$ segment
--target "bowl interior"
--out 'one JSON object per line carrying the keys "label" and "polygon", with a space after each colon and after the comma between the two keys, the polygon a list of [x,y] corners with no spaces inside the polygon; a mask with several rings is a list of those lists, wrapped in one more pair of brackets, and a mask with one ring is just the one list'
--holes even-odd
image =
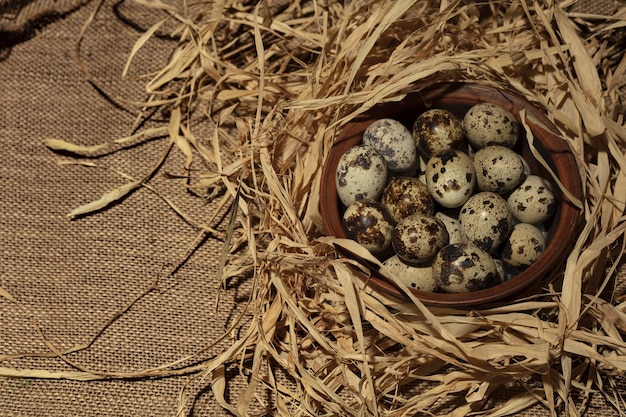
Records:
{"label": "bowl interior", "polygon": [[[397,119],[410,129],[415,119],[423,112],[431,108],[448,109],[461,118],[470,107],[481,102],[490,102],[501,106],[509,111],[521,122],[520,111],[525,112],[527,123],[534,137],[533,145],[557,176],[565,188],[577,199],[582,200],[582,186],[576,161],[564,139],[559,136],[556,128],[543,113],[522,98],[491,87],[472,84],[448,83],[436,85],[409,95],[399,103],[388,103],[374,107],[371,111],[345,125],[341,131],[324,164],[320,200],[320,209],[328,235],[346,238],[341,221],[345,208],[338,199],[335,181],[335,173],[339,160],[345,151],[360,142],[363,131],[375,120],[387,117]],[[577,235],[581,215],[580,211],[562,192],[543,165],[535,159],[522,130],[522,135],[515,150],[523,156],[533,173],[548,179],[555,185],[554,190],[559,203],[555,214],[545,225],[548,231],[547,248],[540,258],[528,268],[510,280],[486,289],[462,294],[451,294],[411,290],[416,297],[426,304],[444,306],[465,306],[482,304],[498,300],[504,300],[521,295],[523,290],[547,277],[563,264]],[[375,266],[371,265],[372,277],[366,277],[368,284],[399,297],[406,296],[403,292],[378,272]],[[344,256],[355,257],[352,253],[343,252]]]}

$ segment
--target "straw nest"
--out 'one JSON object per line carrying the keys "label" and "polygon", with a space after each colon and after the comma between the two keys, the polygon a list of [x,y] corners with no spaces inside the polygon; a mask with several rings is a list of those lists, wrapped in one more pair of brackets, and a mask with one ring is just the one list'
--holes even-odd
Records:
{"label": "straw nest", "polygon": [[[46,146],[79,154],[114,149],[163,133],[167,134],[167,152],[177,149],[187,157],[181,187],[217,200],[231,212],[228,226],[217,231],[209,222],[195,226],[224,240],[221,281],[245,274],[254,277],[254,291],[247,311],[254,317],[245,333],[226,351],[193,367],[199,378],[207,378],[218,401],[234,414],[401,416],[412,415],[510,415],[540,402],[553,414],[582,415],[592,393],[604,396],[624,416],[625,402],[616,387],[626,367],[626,302],[612,293],[625,242],[626,137],[624,92],[626,64],[623,49],[626,8],[617,9],[611,17],[573,13],[572,2],[518,0],[510,2],[426,1],[226,0],[218,2],[187,2],[183,8],[153,1],[144,5],[162,10],[166,16],[139,39],[128,62],[156,32],[177,23],[171,34],[179,40],[166,65],[145,84],[149,99],[139,105],[142,109],[167,108],[170,120],[161,127],[88,149],[51,139]],[[401,100],[406,94],[440,81],[469,81],[513,91],[543,109],[569,143],[580,164],[580,174],[585,187],[584,211],[585,226],[561,271],[537,296],[482,310],[427,308],[412,297],[401,302],[366,288],[354,270],[367,267],[338,256],[337,247],[351,243],[325,235],[318,210],[321,168],[339,127],[378,103]],[[150,187],[147,180],[160,168],[160,159],[153,170],[70,214],[73,218],[100,209],[140,187]],[[224,367],[230,363],[245,367],[249,386],[236,399],[226,401]],[[96,379],[104,375],[78,371],[69,378]],[[214,133],[205,138],[194,129],[207,123]],[[189,397],[182,393],[181,411]],[[132,376],[155,375],[154,370]],[[257,395],[262,388],[271,396]]]}

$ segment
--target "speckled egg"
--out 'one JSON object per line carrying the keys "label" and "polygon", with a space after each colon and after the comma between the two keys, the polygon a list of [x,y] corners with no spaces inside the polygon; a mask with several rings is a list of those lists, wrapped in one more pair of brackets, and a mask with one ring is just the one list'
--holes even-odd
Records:
{"label": "speckled egg", "polygon": [[454,208],[462,206],[472,194],[476,183],[476,178],[472,160],[467,154],[459,150],[452,149],[439,152],[432,156],[428,161],[425,169],[426,183],[431,194],[436,202],[447,208]]}
{"label": "speckled egg", "polygon": [[507,264],[500,259],[494,258],[494,261],[496,265],[498,276],[500,282],[504,282],[508,281],[516,276],[520,274],[520,271]]}
{"label": "speckled egg", "polygon": [[515,225],[511,234],[503,246],[501,254],[502,261],[511,266],[518,269],[524,270],[537,260],[541,254],[546,250],[546,240],[541,230],[537,227],[533,225],[525,223],[519,223]]}
{"label": "speckled egg", "polygon": [[440,249],[448,243],[448,233],[442,221],[433,216],[428,216],[419,214],[415,214],[401,220],[396,226],[392,234],[392,245],[396,254],[405,262],[413,265],[429,261],[435,256]]}
{"label": "speckled egg", "polygon": [[343,216],[343,226],[346,233],[347,237],[355,241],[373,253],[381,252],[388,248],[391,242],[393,230],[393,220],[382,204],[378,201],[367,199],[360,199],[348,206]]}
{"label": "speckled egg", "polygon": [[410,288],[417,290],[431,292],[436,290],[437,286],[433,276],[432,266],[428,263],[423,265],[414,266],[403,262],[396,254],[383,262],[390,273],[395,275],[398,279]]}
{"label": "speckled egg", "polygon": [[546,240],[548,236],[548,231],[545,224],[543,223],[537,223],[533,225],[538,228],[541,232],[543,235]]}
{"label": "speckled egg", "polygon": [[347,150],[340,158],[336,171],[336,186],[338,195],[344,206],[348,206],[357,200],[364,199],[371,199],[375,200],[379,199],[385,186],[387,181],[388,169],[384,158],[371,147],[366,145],[357,145]]}
{"label": "speckled egg", "polygon": [[480,248],[472,244],[459,243],[448,245],[442,248],[433,260],[433,275],[438,287],[443,291],[449,293],[464,293],[484,289],[498,282],[498,275],[496,265],[493,258],[486,252]]}
{"label": "speckled egg", "polygon": [[505,199],[501,196],[492,192],[480,192],[471,196],[461,209],[458,217],[461,235],[463,242],[474,244],[489,253],[494,253],[498,248],[508,237],[512,229],[513,217]]}
{"label": "speckled egg", "polygon": [[519,125],[516,119],[510,112],[498,105],[491,103],[480,103],[471,107],[466,113],[463,119],[463,125],[467,139],[471,145],[478,149],[491,145],[499,145],[511,148],[516,144],[519,134]]}
{"label": "speckled egg", "polygon": [[505,194],[512,190],[524,180],[525,176],[525,165],[521,156],[511,149],[506,147],[493,145],[487,146],[477,151],[474,155],[473,161],[478,189],[482,191],[490,191],[499,194]]}
{"label": "speckled egg", "polygon": [[509,195],[507,200],[510,210],[515,218],[521,223],[538,224],[547,221],[554,213],[556,209],[556,197],[552,190],[552,187],[549,181],[537,175],[531,175]]}
{"label": "speckled egg", "polygon": [[389,169],[393,171],[398,171],[402,172],[414,169],[417,163],[417,150],[410,130],[397,120],[388,118],[384,118],[375,121],[367,127],[363,134],[362,144],[372,146],[385,160]]}
{"label": "speckled egg", "polygon": [[381,201],[393,218],[395,222],[399,222],[404,218],[414,214],[434,215],[435,202],[433,198],[430,194],[426,185],[418,179],[413,177],[396,177],[389,182],[382,193]]}
{"label": "speckled egg", "polygon": [[441,109],[432,109],[424,112],[415,120],[412,131],[416,146],[422,155],[429,158],[437,152],[449,149],[459,149],[465,142],[465,138],[462,123],[454,114],[449,111]]}
{"label": "speckled egg", "polygon": [[418,154],[418,162],[417,169],[415,175],[419,180],[426,184],[426,173],[425,175],[426,165],[429,159],[425,159],[421,154]]}
{"label": "speckled egg", "polygon": [[449,236],[448,243],[450,244],[457,243],[461,243],[462,241],[460,230],[460,225],[458,219],[454,217],[448,215],[442,212],[436,212],[435,217],[442,221],[445,226]]}

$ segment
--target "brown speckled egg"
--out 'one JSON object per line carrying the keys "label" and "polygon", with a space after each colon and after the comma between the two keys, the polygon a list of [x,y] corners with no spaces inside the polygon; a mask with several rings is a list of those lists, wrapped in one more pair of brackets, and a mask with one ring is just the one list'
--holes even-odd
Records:
{"label": "brown speckled egg", "polygon": [[525,164],[521,156],[511,149],[506,147],[493,145],[482,148],[475,153],[473,160],[478,189],[482,191],[490,191],[499,194],[505,194],[512,190],[524,180],[525,176]]}
{"label": "brown speckled egg", "polygon": [[415,266],[404,263],[396,254],[383,262],[389,272],[393,274],[402,282],[410,288],[417,290],[431,292],[436,290],[437,286],[433,276],[432,267],[429,263]]}
{"label": "brown speckled egg", "polygon": [[372,146],[385,160],[390,170],[400,172],[405,172],[412,169],[414,170],[417,164],[417,150],[410,130],[397,120],[388,118],[383,118],[375,121],[366,128],[363,134],[362,144]]}
{"label": "brown speckled egg", "polygon": [[506,200],[501,196],[492,192],[480,192],[470,197],[466,203],[462,206],[458,219],[460,224],[460,230],[463,242],[474,244],[489,253],[494,253],[499,247],[508,237],[512,229],[513,217],[508,207]]}
{"label": "brown speckled egg", "polygon": [[498,276],[500,282],[504,282],[508,281],[521,273],[521,271],[511,266],[504,262],[500,259],[494,258],[494,261],[496,265]]}
{"label": "brown speckled egg", "polygon": [[487,252],[472,244],[467,244],[461,243],[448,245],[442,248],[433,260],[433,275],[438,286],[442,291],[450,293],[464,293],[484,289],[498,282],[498,272],[493,258]]}
{"label": "brown speckled egg", "polygon": [[449,236],[449,244],[457,243],[461,243],[462,241],[460,230],[460,225],[458,219],[448,215],[442,212],[436,212],[435,216],[444,223]]}
{"label": "brown speckled egg", "polygon": [[521,270],[525,269],[535,262],[545,250],[546,246],[546,241],[543,232],[537,227],[533,225],[525,223],[519,223],[515,225],[511,234],[503,246],[501,254],[502,261],[513,267]]}
{"label": "brown speckled egg", "polygon": [[357,145],[347,150],[340,158],[336,171],[336,182],[337,192],[340,199],[344,206],[348,206],[357,200],[364,199],[370,199],[377,200],[381,195],[387,181],[388,170],[387,165],[382,156],[375,151],[372,147],[365,145]]}
{"label": "brown speckled egg", "polygon": [[417,148],[421,154],[428,158],[440,151],[450,149],[458,149],[465,143],[462,123],[454,114],[449,111],[441,109],[432,109],[426,111],[419,116],[414,123],[412,132]]}
{"label": "brown speckled egg", "polygon": [[392,246],[398,256],[405,262],[413,265],[429,261],[435,256],[440,249],[448,243],[448,233],[442,221],[433,216],[428,216],[419,214],[415,214],[401,220],[396,226],[392,234]]}
{"label": "brown speckled egg", "polygon": [[459,150],[452,149],[439,152],[432,156],[428,161],[425,169],[426,183],[431,194],[436,202],[447,208],[453,208],[460,207],[472,194],[474,190],[476,181],[475,173],[472,160],[467,154]]}
{"label": "brown speckled egg", "polygon": [[521,223],[538,224],[547,221],[554,213],[556,209],[556,198],[549,181],[537,175],[530,175],[525,181],[512,191],[507,200],[510,210],[515,218]]}
{"label": "brown speckled egg", "polygon": [[343,226],[347,236],[361,245],[373,253],[384,251],[391,243],[393,228],[393,220],[382,204],[378,201],[367,199],[362,199],[356,201],[349,206],[344,213],[343,218]]}
{"label": "brown speckled egg", "polygon": [[463,125],[467,139],[471,145],[478,149],[491,145],[499,145],[511,148],[516,144],[519,134],[519,125],[516,119],[510,112],[498,105],[491,103],[480,103],[471,107],[466,113],[463,119]]}
{"label": "brown speckled egg", "polygon": [[426,185],[418,179],[413,177],[398,177],[391,180],[385,188],[382,195],[381,200],[383,204],[396,222],[400,221],[404,218],[414,214],[434,215],[435,202],[433,198],[430,194]]}

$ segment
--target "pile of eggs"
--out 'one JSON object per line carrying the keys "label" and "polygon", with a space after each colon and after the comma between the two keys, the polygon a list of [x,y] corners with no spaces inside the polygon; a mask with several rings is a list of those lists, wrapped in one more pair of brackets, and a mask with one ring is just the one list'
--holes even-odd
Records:
{"label": "pile of eggs", "polygon": [[340,158],[335,177],[338,196],[345,208],[342,224],[347,236],[381,258],[388,271],[410,287],[418,290],[458,293],[480,290],[512,278],[535,262],[547,247],[545,224],[556,211],[556,199],[552,185],[547,179],[532,173],[523,157],[514,150],[520,134],[520,127],[513,115],[505,109],[492,103],[480,103],[471,107],[460,119],[446,109],[430,109],[421,114],[414,122],[411,130],[395,119],[385,118],[374,121],[363,133],[362,142],[348,149]]}

